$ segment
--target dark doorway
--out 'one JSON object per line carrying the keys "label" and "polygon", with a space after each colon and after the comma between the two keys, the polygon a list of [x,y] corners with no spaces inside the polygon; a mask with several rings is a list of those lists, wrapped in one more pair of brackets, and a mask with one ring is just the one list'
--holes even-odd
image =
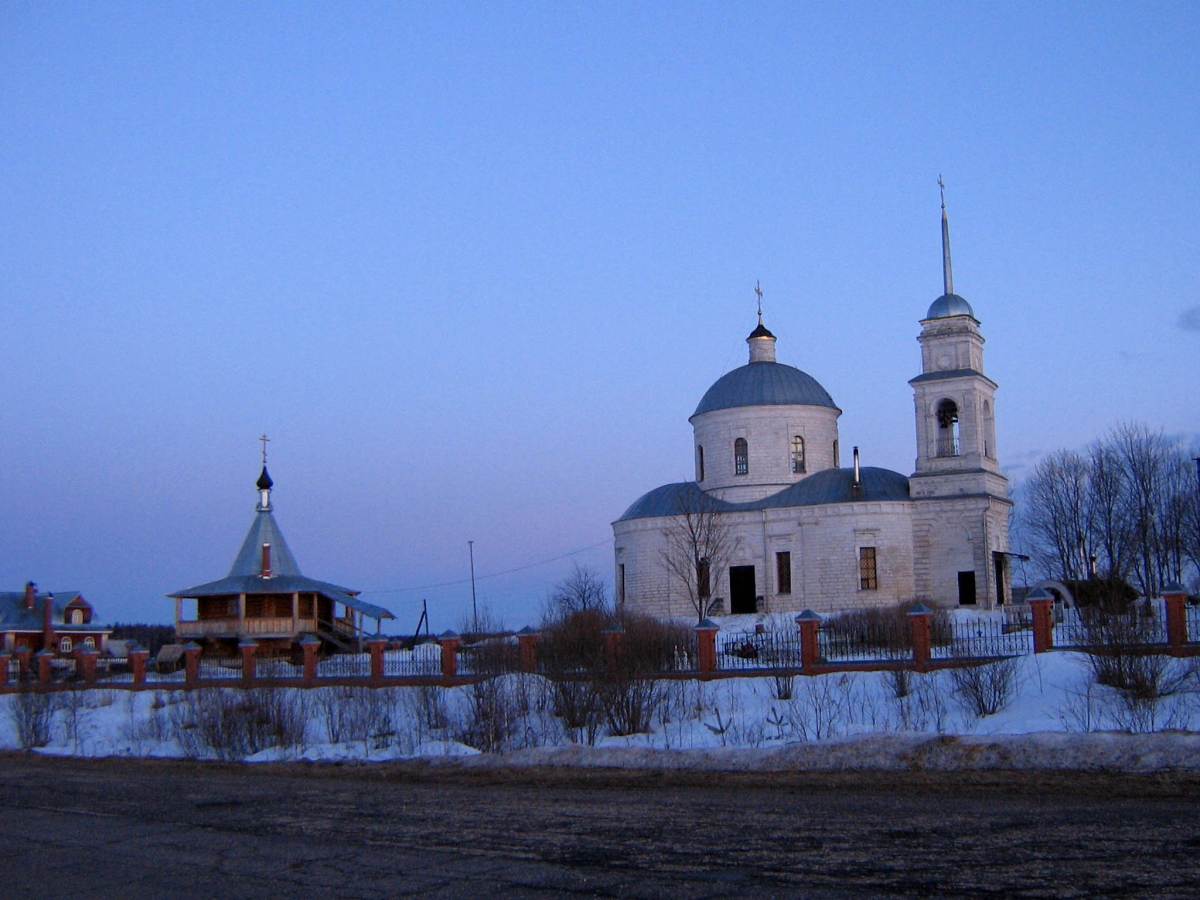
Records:
{"label": "dark doorway", "polygon": [[974,571],[959,571],[958,576],[959,598],[960,605],[976,605],[976,580]]}
{"label": "dark doorway", "polygon": [[753,565],[746,566],[734,566],[729,568],[730,590],[730,610],[732,614],[742,614],[753,613],[757,612],[756,595],[755,570]]}
{"label": "dark doorway", "polygon": [[1006,590],[1005,569],[1005,558],[1004,554],[994,551],[993,555],[995,575],[996,595],[996,604],[999,606],[1005,603]]}

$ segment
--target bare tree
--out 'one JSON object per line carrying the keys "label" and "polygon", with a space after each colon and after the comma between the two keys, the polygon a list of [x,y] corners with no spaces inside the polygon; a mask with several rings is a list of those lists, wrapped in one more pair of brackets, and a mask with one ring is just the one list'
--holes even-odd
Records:
{"label": "bare tree", "polygon": [[683,590],[700,622],[706,618],[712,604],[711,592],[713,575],[723,570],[733,545],[732,532],[721,511],[718,502],[704,492],[698,491],[680,495],[677,512],[664,532],[666,544],[661,555],[670,580]]}
{"label": "bare tree", "polygon": [[554,586],[547,601],[547,618],[558,619],[575,613],[591,611],[602,611],[606,608],[608,601],[607,587],[599,573],[593,569],[576,563],[571,573]]}

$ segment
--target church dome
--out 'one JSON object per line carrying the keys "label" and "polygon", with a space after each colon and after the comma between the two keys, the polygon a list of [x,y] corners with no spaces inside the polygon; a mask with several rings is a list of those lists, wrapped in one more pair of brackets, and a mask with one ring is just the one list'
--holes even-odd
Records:
{"label": "church dome", "polygon": [[953,293],[947,293],[936,299],[929,308],[926,318],[931,319],[948,317],[960,315],[967,315],[974,318],[973,308],[963,297]]}
{"label": "church dome", "polygon": [[692,417],[717,410],[753,406],[790,405],[817,406],[838,409],[828,392],[810,375],[789,365],[773,362],[753,362],[726,373],[705,392]]}

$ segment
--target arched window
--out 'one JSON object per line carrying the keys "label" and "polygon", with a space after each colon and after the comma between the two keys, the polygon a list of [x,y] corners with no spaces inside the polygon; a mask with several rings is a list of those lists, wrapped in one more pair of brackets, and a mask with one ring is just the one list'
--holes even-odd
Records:
{"label": "arched window", "polygon": [[71,624],[84,624],[84,611],[81,609],[75,609],[70,612]]}
{"label": "arched window", "polygon": [[791,471],[796,474],[805,472],[805,450],[803,437],[799,436],[794,436],[792,441],[791,458]]}
{"label": "arched window", "polygon": [[735,475],[748,475],[748,446],[747,441],[743,438],[737,438],[734,445],[735,469]]}
{"label": "arched window", "polygon": [[73,647],[72,641],[70,637],[63,637],[59,643],[59,651],[65,654],[71,652]]}
{"label": "arched window", "polygon": [[938,427],[937,436],[937,450],[936,455],[942,457],[959,456],[959,419],[957,405],[951,399],[944,399],[938,404],[936,415]]}
{"label": "arched window", "polygon": [[83,644],[85,648],[91,649],[95,649],[95,641],[94,637],[89,636],[84,638]]}
{"label": "arched window", "polygon": [[705,478],[704,461],[704,450],[702,445],[697,445],[697,461],[696,465],[697,471],[697,482],[703,482]]}

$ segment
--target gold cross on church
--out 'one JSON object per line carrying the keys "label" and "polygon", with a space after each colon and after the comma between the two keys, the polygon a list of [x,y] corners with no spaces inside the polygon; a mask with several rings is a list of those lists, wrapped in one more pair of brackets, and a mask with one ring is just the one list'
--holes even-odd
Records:
{"label": "gold cross on church", "polygon": [[260,436],[259,440],[262,444],[262,462],[265,467],[267,461],[267,444],[270,440],[265,432]]}

